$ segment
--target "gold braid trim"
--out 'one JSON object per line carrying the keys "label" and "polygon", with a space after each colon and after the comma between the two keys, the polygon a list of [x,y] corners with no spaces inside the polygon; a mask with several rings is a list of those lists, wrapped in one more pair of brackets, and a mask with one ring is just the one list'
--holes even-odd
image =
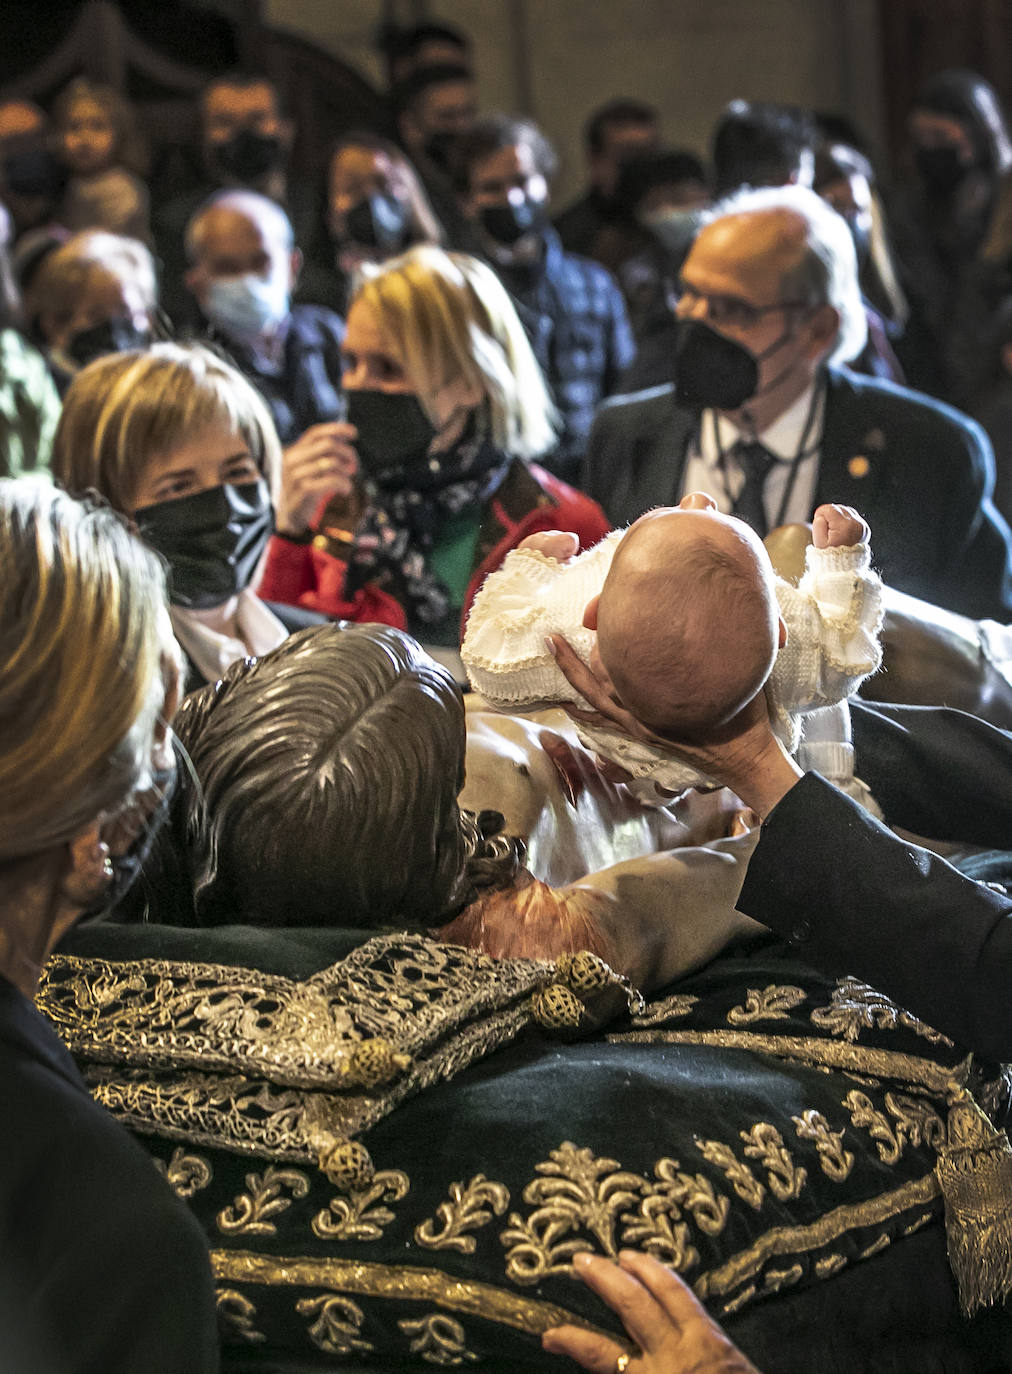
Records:
{"label": "gold braid trim", "polygon": [[313,1288],[376,1298],[431,1301],[442,1309],[498,1322],[535,1336],[556,1325],[574,1324],[592,1333],[614,1339],[614,1334],[559,1306],[504,1290],[490,1284],[456,1279],[438,1269],[326,1258],[270,1256],[248,1252],[217,1250],[211,1252],[212,1269],[217,1281]]}
{"label": "gold braid trim", "polygon": [[853,1229],[881,1224],[908,1209],[931,1202],[942,1195],[936,1174],[932,1171],[920,1179],[912,1181],[893,1191],[860,1203],[843,1205],[825,1214],[811,1225],[775,1228],[763,1235],[751,1246],[717,1268],[701,1276],[693,1286],[700,1300],[727,1294],[758,1274],[769,1259],[778,1256],[794,1256],[826,1245]]}
{"label": "gold braid trim", "polygon": [[679,1044],[748,1050],[823,1068],[841,1069],[876,1078],[890,1078],[905,1082],[948,1100],[964,1084],[969,1068],[969,1059],[951,1068],[916,1056],[837,1041],[803,1037],[773,1036],[725,1030],[699,1032],[668,1030],[639,1030],[630,1032],[616,1032],[606,1036],[609,1043]]}

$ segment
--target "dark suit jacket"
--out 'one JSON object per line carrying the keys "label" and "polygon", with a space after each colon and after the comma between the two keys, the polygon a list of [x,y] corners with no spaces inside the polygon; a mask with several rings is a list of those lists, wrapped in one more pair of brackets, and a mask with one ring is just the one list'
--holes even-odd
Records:
{"label": "dark suit jacket", "polygon": [[[1005,1063],[1012,1055],[1012,900],[962,875],[943,860],[901,840],[816,774],[808,774],[790,791],[764,822],[737,908],[800,944],[803,959],[829,972],[856,974],[944,1033],[989,1059]],[[986,845],[1012,846],[1012,741],[1007,734],[963,713],[939,708],[873,706],[854,702],[852,706],[857,769],[882,805],[887,821],[933,836]]]}
{"label": "dark suit jacket", "polygon": [[74,1063],[48,1023],[10,983],[0,977],[0,1094],[4,1123],[0,1138],[0,1364],[6,1370],[35,1374],[207,1374],[219,1367],[212,1280],[206,1242],[190,1214],[153,1170],[149,1158],[117,1123],[92,1100]]}
{"label": "dark suit jacket", "polygon": [[[973,421],[945,405],[889,383],[828,368],[827,399],[814,506],[832,501],[857,507],[871,525],[873,558],[885,581],[900,590],[972,617],[1012,621],[1012,534],[989,500],[994,482],[994,459],[987,436]],[[669,505],[678,500],[689,445],[698,424],[698,412],[678,405],[671,384],[631,396],[614,398],[602,405],[590,437],[582,487],[601,503],[614,525],[626,524],[654,505]]]}

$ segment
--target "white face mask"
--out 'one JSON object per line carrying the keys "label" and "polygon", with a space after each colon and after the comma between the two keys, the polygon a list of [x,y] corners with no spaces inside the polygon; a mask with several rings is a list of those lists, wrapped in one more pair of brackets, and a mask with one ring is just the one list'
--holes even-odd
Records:
{"label": "white face mask", "polygon": [[283,278],[277,274],[266,279],[254,273],[241,276],[215,279],[211,281],[203,309],[209,320],[225,334],[243,339],[254,339],[272,330],[290,314],[290,298],[289,289]]}

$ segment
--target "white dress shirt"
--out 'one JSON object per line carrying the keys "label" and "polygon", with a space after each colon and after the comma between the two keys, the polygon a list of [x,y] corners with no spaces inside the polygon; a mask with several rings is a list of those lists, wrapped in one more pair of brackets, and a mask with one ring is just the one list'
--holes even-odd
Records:
{"label": "white dress shirt", "polygon": [[[754,436],[743,432],[727,418],[712,410],[703,411],[699,434],[690,446],[679,496],[701,490],[713,498],[722,512],[731,513],[746,479],[733,451],[736,444],[756,439],[776,458],[763,487],[763,502],[770,531],[778,524],[809,521],[813,512],[825,407],[825,385],[817,380],[761,434]],[[797,458],[797,470],[791,484],[791,472]],[[790,494],[783,506],[790,485]]]}
{"label": "white dress shirt", "polygon": [[170,606],[170,619],[177,639],[202,676],[209,682],[217,681],[232,663],[247,656],[260,656],[279,646],[289,635],[283,624],[248,587],[222,606],[199,610]]}

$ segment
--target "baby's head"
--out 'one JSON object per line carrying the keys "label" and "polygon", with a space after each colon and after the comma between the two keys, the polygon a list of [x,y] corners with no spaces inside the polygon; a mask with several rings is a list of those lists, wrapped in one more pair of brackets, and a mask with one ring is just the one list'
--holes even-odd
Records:
{"label": "baby's head", "polygon": [[[775,576],[768,556],[757,534],[741,520],[718,513],[711,498],[692,493],[678,507],[654,510],[635,522],[618,546],[596,608],[597,654],[623,703],[641,723],[673,739],[697,736],[728,722],[760,691],[769,676],[784,634],[775,591]],[[593,623],[595,611],[590,603],[587,623]]]}

